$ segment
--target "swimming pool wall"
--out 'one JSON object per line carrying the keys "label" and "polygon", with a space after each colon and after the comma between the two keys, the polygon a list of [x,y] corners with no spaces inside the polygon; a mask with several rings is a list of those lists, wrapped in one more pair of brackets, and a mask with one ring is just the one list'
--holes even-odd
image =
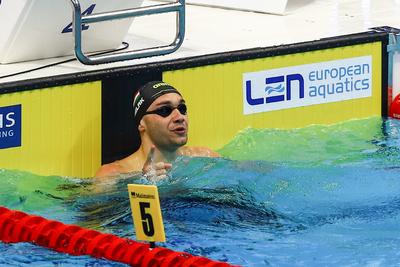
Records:
{"label": "swimming pool wall", "polygon": [[163,80],[170,83],[181,91],[188,103],[190,125],[189,144],[219,148],[230,141],[239,131],[247,127],[262,128],[295,128],[313,124],[328,124],[354,118],[387,115],[388,98],[387,33],[370,31],[363,33],[283,46],[250,49],[147,64],[41,78],[0,84],[0,108],[1,114],[0,160],[2,168],[24,170],[43,175],[57,175],[79,177],[91,177],[100,165],[128,155],[138,147],[138,137],[133,126],[132,105],[132,96],[139,86],[150,80]]}

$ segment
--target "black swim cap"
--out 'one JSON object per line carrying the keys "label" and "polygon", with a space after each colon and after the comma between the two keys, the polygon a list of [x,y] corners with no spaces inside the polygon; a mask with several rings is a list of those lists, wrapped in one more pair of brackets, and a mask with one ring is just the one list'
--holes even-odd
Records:
{"label": "black swim cap", "polygon": [[136,125],[139,125],[140,121],[151,104],[159,97],[165,94],[170,93],[175,93],[181,95],[175,88],[168,84],[164,82],[160,81],[151,81],[142,86],[138,91],[135,96],[133,101],[134,115]]}

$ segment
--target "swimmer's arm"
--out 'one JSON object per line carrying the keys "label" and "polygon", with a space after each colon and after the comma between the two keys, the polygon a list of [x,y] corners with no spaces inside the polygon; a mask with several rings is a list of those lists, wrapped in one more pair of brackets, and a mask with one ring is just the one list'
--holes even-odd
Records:
{"label": "swimmer's arm", "polygon": [[211,157],[221,157],[221,155],[217,152],[208,148],[204,147],[202,148],[203,150],[206,155],[206,156]]}
{"label": "swimmer's arm", "polygon": [[217,152],[209,148],[205,147],[185,147],[184,154],[184,155],[188,156],[199,157],[221,157],[221,155]]}

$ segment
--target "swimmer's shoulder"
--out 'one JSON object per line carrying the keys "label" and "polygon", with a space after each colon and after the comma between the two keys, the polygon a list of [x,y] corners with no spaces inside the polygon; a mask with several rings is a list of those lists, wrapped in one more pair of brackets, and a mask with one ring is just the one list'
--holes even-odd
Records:
{"label": "swimmer's shoulder", "polygon": [[120,175],[122,172],[123,174],[123,167],[119,164],[119,160],[114,162],[102,165],[96,173],[94,177],[98,178],[99,177],[110,177]]}
{"label": "swimmer's shoulder", "polygon": [[94,177],[108,177],[117,176],[123,174],[135,172],[143,170],[142,169],[143,163],[143,159],[141,159],[137,156],[139,155],[135,153],[123,159],[115,161],[114,162],[102,165],[96,173]]}
{"label": "swimmer's shoulder", "polygon": [[181,151],[183,156],[184,155],[186,156],[201,157],[221,157],[221,155],[215,151],[209,148],[205,147],[189,147],[185,146],[184,148],[183,146]]}

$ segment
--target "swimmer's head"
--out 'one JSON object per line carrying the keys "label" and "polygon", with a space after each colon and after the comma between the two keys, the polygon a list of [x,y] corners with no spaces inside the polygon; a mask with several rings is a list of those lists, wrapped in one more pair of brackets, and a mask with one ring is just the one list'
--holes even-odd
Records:
{"label": "swimmer's head", "polygon": [[138,125],[145,114],[147,110],[154,101],[159,97],[165,94],[171,93],[175,93],[181,95],[175,88],[168,84],[164,82],[160,81],[151,81],[142,86],[138,91],[134,97],[133,103],[134,115],[135,124]]}

